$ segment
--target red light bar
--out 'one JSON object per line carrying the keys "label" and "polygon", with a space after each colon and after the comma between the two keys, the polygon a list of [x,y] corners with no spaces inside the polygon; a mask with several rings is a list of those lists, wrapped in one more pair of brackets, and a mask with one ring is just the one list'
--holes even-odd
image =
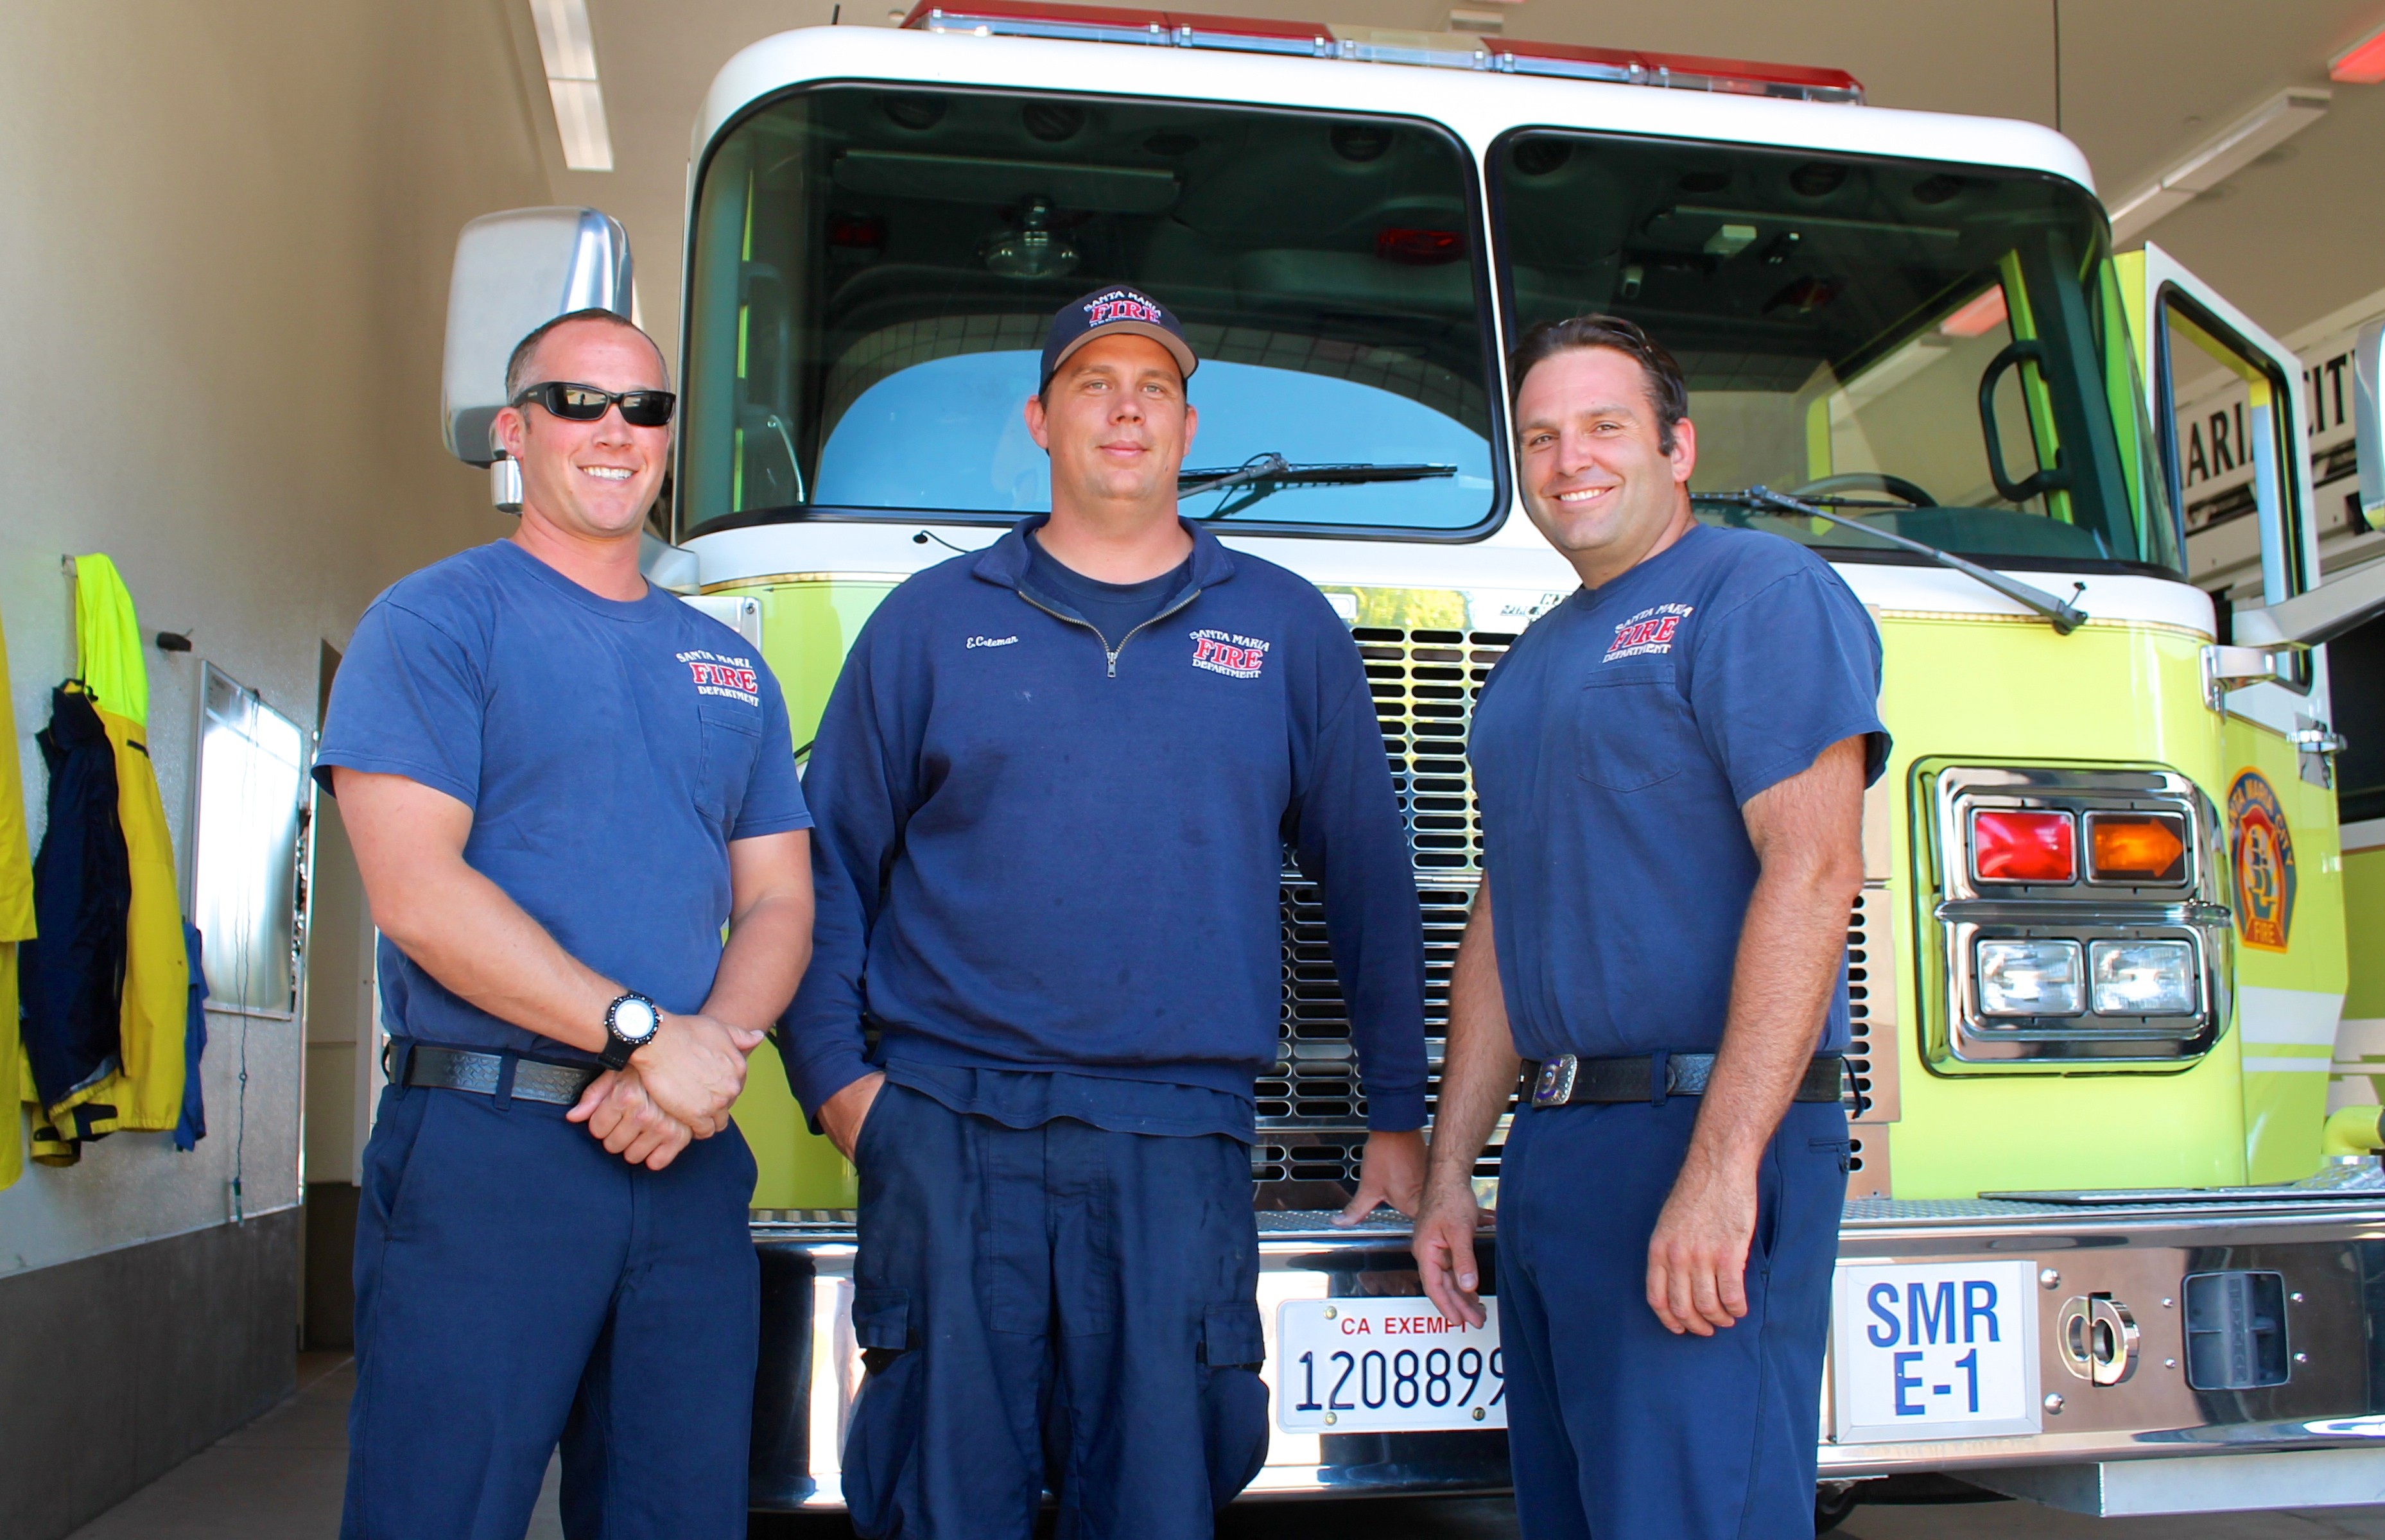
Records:
{"label": "red light bar", "polygon": [[1824,102],[1860,104],[1864,97],[1861,83],[1844,70],[1733,60],[1700,56],[1637,52],[1550,43],[1501,40],[1492,66],[1504,71]]}
{"label": "red light bar", "polygon": [[2074,822],[2067,812],[1981,809],[1973,813],[1971,836],[1974,874],[1983,882],[2068,884],[2078,878]]}
{"label": "red light bar", "polygon": [[1839,69],[1738,60],[1693,55],[1649,54],[1642,56],[1652,70],[1669,72],[1675,84],[1691,89],[1825,101],[1861,101],[1862,87],[1853,75]]}
{"label": "red light bar", "polygon": [[1027,0],[956,0],[950,4],[920,0],[902,25],[910,30],[970,32],[1076,41],[1126,43],[1314,56],[1332,52],[1330,31],[1321,24],[1106,6],[1042,4]]}
{"label": "red light bar", "polygon": [[1649,54],[1575,44],[1470,37],[1442,44],[1455,34],[1428,35],[1428,45],[1391,42],[1369,27],[1331,28],[1312,22],[1055,3],[1051,0],[920,0],[902,25],[910,30],[1205,48],[1456,68],[1822,102],[1860,104],[1864,94],[1859,82],[1844,70],[1670,54]]}

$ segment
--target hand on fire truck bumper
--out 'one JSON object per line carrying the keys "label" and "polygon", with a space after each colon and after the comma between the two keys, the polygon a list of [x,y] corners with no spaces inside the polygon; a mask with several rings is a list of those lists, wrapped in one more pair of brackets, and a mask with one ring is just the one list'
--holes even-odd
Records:
{"label": "hand on fire truck bumper", "polygon": [[1332,1222],[1344,1227],[1356,1224],[1378,1207],[1386,1204],[1405,1217],[1414,1215],[1419,1208],[1427,1158],[1427,1147],[1422,1131],[1370,1133],[1362,1158],[1359,1189]]}

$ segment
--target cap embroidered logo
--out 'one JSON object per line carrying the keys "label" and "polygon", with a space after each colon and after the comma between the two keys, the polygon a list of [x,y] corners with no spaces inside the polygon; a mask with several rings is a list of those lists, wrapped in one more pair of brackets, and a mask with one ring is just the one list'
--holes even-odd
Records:
{"label": "cap embroidered logo", "polygon": [[1155,324],[1164,324],[1164,311],[1155,304],[1131,290],[1118,290],[1099,296],[1084,304],[1089,327],[1096,327],[1120,320],[1138,320]]}

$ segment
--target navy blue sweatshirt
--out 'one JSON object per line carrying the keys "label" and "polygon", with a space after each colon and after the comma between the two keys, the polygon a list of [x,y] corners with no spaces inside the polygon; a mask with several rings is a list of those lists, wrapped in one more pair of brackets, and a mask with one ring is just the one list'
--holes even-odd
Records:
{"label": "navy blue sweatshirt", "polygon": [[805,783],[815,820],[815,955],[779,1034],[792,1088],[810,1112],[873,1067],[865,1055],[865,1019],[882,1033],[880,1058],[980,1069],[1055,1070],[1226,1091],[1245,1098],[1276,1058],[1281,1001],[1279,884],[1286,848],[1324,894],[1330,947],[1342,979],[1375,1130],[1411,1131],[1424,1124],[1423,953],[1413,867],[1362,662],[1343,623],[1309,582],[1269,562],[1229,552],[1198,524],[1185,588],[1114,649],[1061,598],[1031,588],[1025,534],[1039,515],[989,547],[917,573],[885,599],[855,641],[820,724]]}

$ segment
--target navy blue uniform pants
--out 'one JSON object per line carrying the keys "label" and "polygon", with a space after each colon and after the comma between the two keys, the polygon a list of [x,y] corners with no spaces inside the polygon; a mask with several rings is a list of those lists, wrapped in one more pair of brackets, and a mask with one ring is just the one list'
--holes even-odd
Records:
{"label": "navy blue uniform pants", "polygon": [[1497,1284],[1518,1521],[1528,1540],[1812,1540],[1819,1395],[1848,1147],[1844,1115],[1836,1104],[1792,1105],[1760,1165],[1757,1226],[1745,1277],[1748,1315],[1709,1337],[1668,1333],[1645,1302],[1647,1243],[1685,1155],[1699,1100],[1675,1096],[1661,1104],[1588,1105],[1518,1113],[1502,1158],[1497,1225]]}
{"label": "navy blue uniform pants", "polygon": [[420,1087],[387,1090],[366,1154],[355,1251],[356,1383],[343,1540],[520,1540],[554,1450],[563,1449],[563,1528],[576,1540],[743,1540],[757,1335],[759,1275],[747,1221],[755,1165],[734,1126],[688,1147],[662,1172],[629,1166],[552,1105]]}
{"label": "navy blue uniform pants", "polygon": [[877,1540],[1028,1540],[1045,1488],[1060,1502],[1059,1540],[1208,1540],[1215,1514],[1263,1464],[1267,1438],[1248,1147],[1227,1135],[1171,1137],[1113,1133],[1065,1119],[1023,1130],[949,1109],[930,1097],[889,1083],[875,1099],[855,1149],[860,1186],[854,1327],[868,1368],[843,1449],[843,1494],[857,1533]]}

